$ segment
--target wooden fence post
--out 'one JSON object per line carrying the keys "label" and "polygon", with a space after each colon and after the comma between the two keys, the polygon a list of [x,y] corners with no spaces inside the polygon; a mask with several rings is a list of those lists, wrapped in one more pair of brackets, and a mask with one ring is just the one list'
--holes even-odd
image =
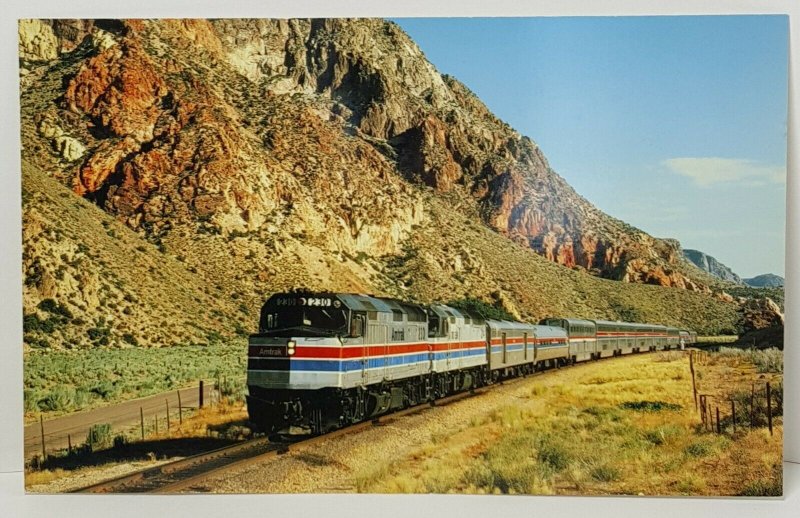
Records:
{"label": "wooden fence post", "polygon": [[143,442],[145,438],[143,411],[142,407],[140,405],[140,418],[141,436]]}
{"label": "wooden fence post", "polygon": [[178,401],[179,415],[179,423],[182,424],[182,405],[181,401],[180,390],[177,390]]}
{"label": "wooden fence post", "polygon": [[700,394],[699,399],[700,408],[699,408],[701,420],[702,424],[705,425],[705,418],[706,418],[704,410],[705,400],[705,396]]}
{"label": "wooden fence post", "polygon": [[695,351],[691,350],[689,355],[690,361],[690,368],[692,379],[693,392],[694,400],[696,411],[698,410],[698,400],[697,393],[695,376],[694,361],[694,355]]}
{"label": "wooden fence post", "polygon": [[773,435],[772,415],[771,404],[771,387],[769,382],[767,381],[766,386],[767,410],[768,424],[770,435]]}
{"label": "wooden fence post", "polygon": [[45,461],[46,459],[46,450],[45,439],[43,423],[43,418],[41,414],[40,416],[40,432],[41,436],[42,454],[42,460]]}
{"label": "wooden fence post", "polygon": [[717,433],[719,434],[721,433],[720,420],[720,415],[719,408],[717,405],[716,410],[716,425]]}
{"label": "wooden fence post", "polygon": [[709,431],[713,432],[714,426],[714,418],[712,410],[712,407],[709,401],[707,399],[707,412],[709,415],[709,420],[708,418],[709,426]]}
{"label": "wooden fence post", "polygon": [[705,427],[707,416],[706,417],[705,406],[705,395],[700,395],[699,398],[701,421],[704,426]]}
{"label": "wooden fence post", "polygon": [[199,404],[197,408],[202,409],[204,405],[204,381],[200,379],[199,384]]}
{"label": "wooden fence post", "polygon": [[71,434],[68,434],[68,451],[71,455],[72,451],[71,436]]}

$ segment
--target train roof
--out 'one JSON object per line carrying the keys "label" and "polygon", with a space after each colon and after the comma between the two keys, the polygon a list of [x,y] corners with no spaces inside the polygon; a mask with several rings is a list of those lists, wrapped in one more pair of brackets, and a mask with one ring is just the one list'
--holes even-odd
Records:
{"label": "train roof", "polygon": [[502,320],[486,320],[486,322],[490,328],[497,329],[530,329],[536,326],[532,324],[512,321]]}
{"label": "train roof", "polygon": [[556,317],[553,316],[542,319],[540,322],[544,322],[548,320],[559,320],[567,322],[570,325],[593,326],[595,325],[594,321],[582,319]]}
{"label": "train roof", "polygon": [[555,326],[543,325],[533,325],[534,331],[537,338],[564,337],[566,337],[566,330],[560,327]]}

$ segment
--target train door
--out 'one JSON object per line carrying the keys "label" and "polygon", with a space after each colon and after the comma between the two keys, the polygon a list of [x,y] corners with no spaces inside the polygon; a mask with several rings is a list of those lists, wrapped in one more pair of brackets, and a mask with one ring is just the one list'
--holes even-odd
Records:
{"label": "train door", "polygon": [[526,332],[524,333],[523,334],[524,356],[524,360],[527,362],[529,356],[528,351],[528,333]]}
{"label": "train door", "polygon": [[504,331],[501,335],[502,347],[502,361],[504,365],[508,363],[507,354],[507,335]]}
{"label": "train door", "polygon": [[[365,383],[370,383],[381,380],[385,377],[387,343],[388,339],[388,325],[380,323],[370,323],[368,327],[368,336],[364,348],[364,353],[362,361],[362,377]],[[370,350],[376,354],[370,354]]]}

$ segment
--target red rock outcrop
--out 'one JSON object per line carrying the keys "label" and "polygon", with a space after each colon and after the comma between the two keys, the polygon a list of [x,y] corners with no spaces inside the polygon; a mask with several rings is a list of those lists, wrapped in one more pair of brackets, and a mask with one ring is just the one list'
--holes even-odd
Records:
{"label": "red rock outcrop", "polygon": [[[553,172],[539,147],[495,117],[467,87],[437,72],[415,44],[396,25],[379,20],[201,20],[65,22],[51,25],[64,51],[89,36],[95,50],[70,79],[62,100],[71,114],[87,117],[90,140],[73,189],[123,217],[133,226],[159,227],[164,214],[182,214],[215,224],[222,232],[257,228],[283,203],[297,204],[296,181],[325,190],[323,167],[342,167],[327,154],[336,153],[352,164],[374,167],[385,181],[399,170],[407,179],[427,185],[483,219],[488,226],[559,264],[622,280],[691,288],[698,284],[683,273],[674,248],[600,212]],[[369,238],[370,243],[394,243],[395,228],[409,228],[413,222],[397,220],[404,214],[420,214],[407,199],[393,212],[387,207],[366,217],[352,202],[321,217],[358,234],[353,228],[384,228],[381,239]],[[303,150],[293,138],[296,128],[314,135],[302,137]],[[319,217],[302,211],[310,228],[317,228]],[[358,153],[348,152],[350,134],[359,141]],[[32,42],[43,29],[31,28]]]}

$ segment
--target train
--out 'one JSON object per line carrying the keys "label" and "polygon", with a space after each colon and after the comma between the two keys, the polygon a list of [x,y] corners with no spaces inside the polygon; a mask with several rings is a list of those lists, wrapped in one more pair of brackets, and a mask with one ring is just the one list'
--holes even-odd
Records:
{"label": "train", "polygon": [[261,307],[258,332],[249,336],[247,370],[247,406],[249,419],[254,428],[267,433],[297,435],[317,435],[401,409],[541,370],[613,356],[649,351],[677,349],[696,342],[696,332],[662,325],[567,318],[545,318],[537,324],[485,318],[473,311],[440,304],[425,305],[356,293],[275,293]]}

